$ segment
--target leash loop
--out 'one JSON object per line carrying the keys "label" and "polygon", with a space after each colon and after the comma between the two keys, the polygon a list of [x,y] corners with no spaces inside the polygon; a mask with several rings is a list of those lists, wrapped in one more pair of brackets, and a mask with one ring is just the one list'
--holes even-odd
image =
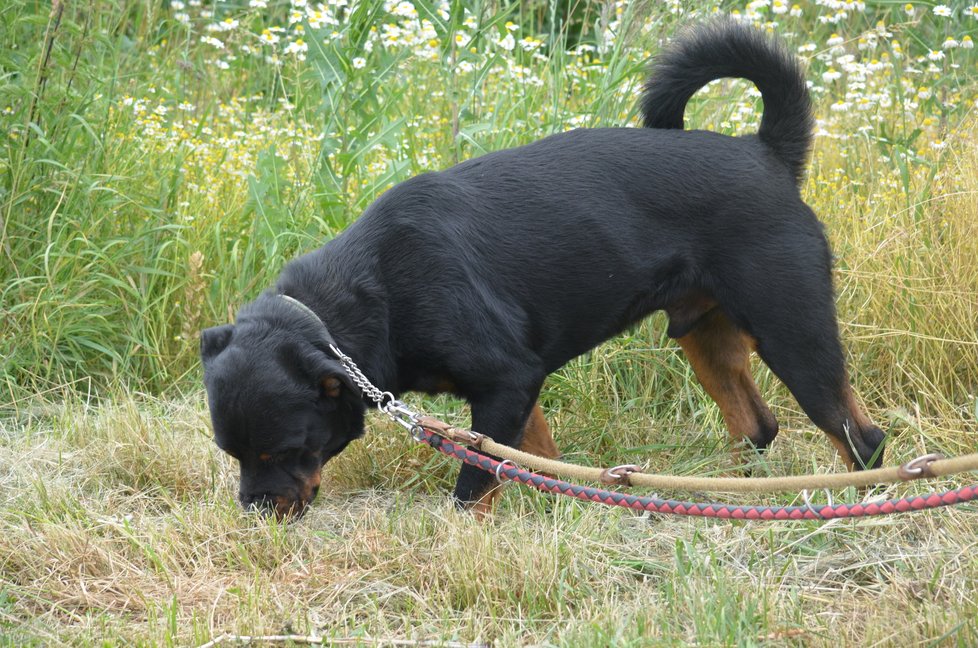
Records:
{"label": "leash loop", "polygon": [[640,466],[633,464],[623,464],[606,469],[600,474],[599,482],[610,485],[616,484],[627,485],[632,485],[630,478],[631,474],[643,471]]}
{"label": "leash loop", "polygon": [[931,464],[935,461],[945,459],[940,453],[930,453],[918,457],[902,465],[898,469],[897,474],[900,479],[907,481],[935,476],[932,469]]}

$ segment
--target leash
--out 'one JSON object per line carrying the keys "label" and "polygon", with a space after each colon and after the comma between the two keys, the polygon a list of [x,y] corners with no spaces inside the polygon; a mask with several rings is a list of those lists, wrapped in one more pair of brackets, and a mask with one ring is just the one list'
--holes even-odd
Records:
{"label": "leash", "polygon": [[805,506],[761,506],[718,503],[702,503],[663,499],[656,496],[638,496],[597,488],[578,485],[524,470],[508,460],[498,461],[481,453],[461,446],[422,427],[414,438],[425,443],[442,453],[494,474],[501,483],[503,478],[529,486],[541,491],[569,496],[581,500],[649,512],[726,519],[771,520],[822,520],[876,516],[941,507],[968,502],[978,498],[978,484],[958,489],[911,497],[864,503],[813,505],[808,501],[807,494],[803,494]]}
{"label": "leash", "polygon": [[765,493],[853,487],[859,487],[949,475],[978,469],[978,453],[947,459],[936,453],[926,454],[900,466],[844,473],[754,478],[709,478],[651,474],[643,473],[640,466],[628,464],[603,469],[572,464],[537,456],[496,442],[485,435],[452,427],[432,417],[422,416],[415,421],[423,428],[455,442],[471,446],[488,454],[545,473],[570,479],[593,481],[609,485],[641,486],[658,490],[674,490],[742,493]]}
{"label": "leash", "polygon": [[[637,466],[627,465],[603,470],[562,463],[535,456],[495,442],[480,434],[454,428],[434,418],[421,415],[391,395],[372,386],[352,360],[333,345],[333,349],[355,382],[364,382],[372,388],[368,395],[388,418],[406,429],[416,441],[421,442],[446,455],[495,475],[500,484],[505,479],[545,492],[559,494],[585,501],[649,512],[727,519],[770,520],[820,520],[876,516],[949,506],[978,499],[978,484],[957,489],[883,501],[849,504],[833,504],[817,506],[809,502],[808,489],[874,484],[941,476],[973,469],[978,463],[978,453],[944,460],[937,454],[925,455],[902,466],[863,472],[761,479],[745,478],[687,478],[636,473]],[[805,505],[773,506],[741,505],[711,502],[702,503],[634,495],[571,483],[524,469],[508,458],[495,459],[480,451],[530,458],[544,466],[571,467],[597,473],[598,481],[638,485],[636,477],[646,477],[648,482],[664,484],[667,488],[685,490],[691,482],[698,489],[743,492],[770,492],[801,489]],[[479,448],[465,447],[455,440]],[[753,482],[762,482],[758,488]]]}
{"label": "leash", "polygon": [[[978,499],[978,484],[957,489],[877,502],[834,504],[814,507],[809,501],[808,490],[867,486],[949,475],[978,469],[978,452],[947,460],[938,454],[923,455],[901,466],[846,473],[763,478],[706,478],[645,474],[638,465],[628,464],[605,469],[575,465],[539,457],[496,442],[483,434],[453,427],[437,419],[417,412],[388,392],[375,387],[350,357],[342,352],[328,334],[329,346],[356,385],[391,420],[407,430],[416,441],[425,443],[438,451],[493,474],[501,484],[504,478],[547,492],[561,494],[587,501],[658,513],[737,519],[784,520],[849,518],[882,515],[954,505]],[[639,496],[575,484],[521,468],[516,462],[550,474],[611,484],[640,486],[666,490],[763,493],[801,491],[805,506],[760,506],[666,500],[655,496]],[[291,297],[280,295],[290,303],[325,326],[324,322],[311,309]]]}

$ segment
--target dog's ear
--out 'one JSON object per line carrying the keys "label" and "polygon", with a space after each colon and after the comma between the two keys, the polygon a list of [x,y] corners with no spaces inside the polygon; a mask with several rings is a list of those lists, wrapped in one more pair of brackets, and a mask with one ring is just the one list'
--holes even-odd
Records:
{"label": "dog's ear", "polygon": [[201,358],[205,364],[221,353],[228,345],[231,339],[234,329],[234,325],[229,324],[209,328],[202,331],[200,348]]}
{"label": "dog's ear", "polygon": [[329,398],[340,398],[341,396],[357,400],[361,397],[361,393],[347,373],[341,366],[333,362],[329,362],[327,368],[321,374],[319,382],[322,388],[324,395]]}
{"label": "dog's ear", "polygon": [[326,395],[331,398],[338,398],[341,392],[341,380],[334,375],[328,375],[322,379],[322,385]]}

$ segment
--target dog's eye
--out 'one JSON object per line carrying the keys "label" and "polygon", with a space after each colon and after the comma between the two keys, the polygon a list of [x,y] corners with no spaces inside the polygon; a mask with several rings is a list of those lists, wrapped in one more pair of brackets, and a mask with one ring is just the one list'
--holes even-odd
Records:
{"label": "dog's eye", "polygon": [[301,449],[295,449],[282,452],[272,453],[262,453],[258,455],[258,460],[265,464],[276,464],[285,462],[294,461],[303,450]]}

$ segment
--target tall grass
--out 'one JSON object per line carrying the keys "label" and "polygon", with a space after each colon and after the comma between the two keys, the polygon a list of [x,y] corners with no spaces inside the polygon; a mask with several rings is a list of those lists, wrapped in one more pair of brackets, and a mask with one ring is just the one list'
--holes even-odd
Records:
{"label": "tall grass", "polygon": [[[129,4],[120,0],[62,4],[49,17],[34,1],[14,0],[2,10],[5,152],[2,163],[3,307],[7,322],[3,371],[8,386],[59,384],[82,377],[104,384],[120,382],[157,391],[177,385],[196,370],[194,327],[221,321],[271,282],[286,259],[319,245],[347,225],[386,187],[409,176],[576,125],[615,126],[630,122],[647,57],[676,26],[709,12],[709,6],[671,11],[640,3],[434,4],[325,6],[329,21],[309,8],[290,18],[291,4],[272,1],[265,10],[227,1],[206,7]],[[810,70],[831,137],[849,137],[809,191],[818,202],[841,181],[850,205],[875,199],[860,189],[869,173],[891,178],[905,208],[920,218],[919,202],[930,200],[933,172],[955,148],[954,131],[973,107],[974,50],[940,48],[945,34],[962,40],[975,32],[975,21],[963,14],[941,19],[921,5],[914,17],[885,7],[822,26],[810,7],[801,18],[767,12],[791,44],[816,46]],[[725,86],[698,98],[690,108],[689,123],[733,133],[754,130],[761,107],[740,86],[741,101]],[[845,51],[865,65],[882,61],[891,68],[818,82]],[[851,115],[824,109],[835,99],[852,104]],[[947,55],[937,62],[915,59],[934,50]],[[873,97],[872,111],[856,111]],[[279,43],[262,44],[263,32]]]}

